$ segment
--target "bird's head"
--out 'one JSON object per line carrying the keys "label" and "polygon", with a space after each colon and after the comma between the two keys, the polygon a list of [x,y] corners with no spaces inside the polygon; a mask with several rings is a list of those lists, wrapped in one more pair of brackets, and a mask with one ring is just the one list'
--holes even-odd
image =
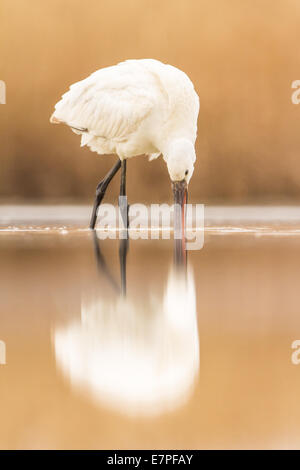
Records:
{"label": "bird's head", "polygon": [[196,159],[195,150],[194,146],[191,141],[187,139],[181,138],[183,139],[177,139],[171,142],[167,149],[166,153],[164,157],[167,163],[168,171],[172,182],[185,181],[187,185],[190,180],[194,170],[194,163]]}
{"label": "bird's head", "polygon": [[185,213],[184,208],[187,201],[187,187],[194,170],[194,164],[196,157],[194,146],[190,140],[183,138],[174,140],[168,145],[164,154],[164,159],[165,159],[172,184],[174,199],[174,206],[175,210],[174,215],[174,233],[180,234],[180,236],[182,243],[182,252],[185,253],[185,246],[184,242],[185,238]]}
{"label": "bird's head", "polygon": [[186,203],[187,187],[194,170],[194,164],[196,157],[194,146],[190,140],[182,138],[183,139],[176,139],[170,143],[164,156],[172,184],[175,204],[179,204],[182,206]]}

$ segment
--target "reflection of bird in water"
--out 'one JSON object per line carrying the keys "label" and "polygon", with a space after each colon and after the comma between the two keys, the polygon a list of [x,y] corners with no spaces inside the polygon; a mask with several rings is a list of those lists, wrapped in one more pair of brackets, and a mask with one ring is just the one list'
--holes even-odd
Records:
{"label": "reflection of bird in water", "polygon": [[199,370],[199,347],[196,312],[196,304],[194,282],[192,272],[172,268],[169,273],[165,290],[162,299],[152,297],[144,291],[140,298],[125,296],[114,296],[109,302],[97,294],[82,301],[81,321],[75,321],[63,328],[57,328],[54,336],[56,359],[57,363],[65,375],[69,377],[73,385],[80,388],[97,399],[101,403],[111,406],[120,411],[130,414],[151,415],[174,409],[186,401],[191,391]]}

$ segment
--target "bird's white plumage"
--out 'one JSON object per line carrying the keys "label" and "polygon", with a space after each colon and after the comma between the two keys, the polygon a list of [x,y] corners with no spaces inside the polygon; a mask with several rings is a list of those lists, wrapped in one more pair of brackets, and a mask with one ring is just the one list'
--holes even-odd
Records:
{"label": "bird's white plumage", "polygon": [[197,120],[199,109],[199,99],[190,80],[185,73],[174,67],[152,59],[142,59],[140,60],[129,60],[114,66],[98,70],[85,79],[72,85],[69,90],[56,105],[51,121],[65,123],[82,136],[82,145],[87,145],[94,151],[100,154],[116,153],[121,159],[147,153],[151,159],[158,157],[161,153],[165,156],[171,143],[178,139],[188,140],[194,147],[197,131]]}

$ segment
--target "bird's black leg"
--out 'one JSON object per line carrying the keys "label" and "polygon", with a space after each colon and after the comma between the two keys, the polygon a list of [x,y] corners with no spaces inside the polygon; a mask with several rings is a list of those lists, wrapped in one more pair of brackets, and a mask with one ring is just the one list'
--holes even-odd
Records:
{"label": "bird's black leg", "polygon": [[128,250],[129,245],[128,234],[128,211],[129,207],[127,202],[126,189],[126,159],[123,159],[121,166],[121,175],[120,190],[119,205],[120,211],[124,226],[124,228],[120,234],[120,240],[119,253],[120,265],[121,285],[121,289],[122,295],[126,296],[126,261]]}
{"label": "bird's black leg", "polygon": [[96,195],[94,203],[92,215],[90,223],[90,229],[94,229],[95,227],[99,205],[100,205],[103,198],[105,194],[107,188],[112,179],[121,167],[121,162],[119,159],[118,161],[102,180],[101,180],[96,189]]}
{"label": "bird's black leg", "polygon": [[121,292],[123,296],[126,296],[126,262],[129,244],[129,242],[128,238],[120,239],[119,254],[120,265],[121,285]]}
{"label": "bird's black leg", "polygon": [[120,195],[122,196],[126,196],[126,170],[127,162],[125,158],[121,163],[121,176],[120,191]]}
{"label": "bird's black leg", "polygon": [[97,237],[97,235],[95,229],[92,233],[93,237],[93,243],[95,256],[99,273],[99,274],[103,274],[110,283],[112,286],[116,291],[116,292],[120,293],[120,288],[108,269],[106,262],[103,255],[102,255]]}
{"label": "bird's black leg", "polygon": [[127,202],[126,189],[126,159],[124,159],[121,164],[121,174],[120,191],[119,204],[121,216],[123,221],[124,227],[126,230],[128,227],[128,213],[129,207]]}

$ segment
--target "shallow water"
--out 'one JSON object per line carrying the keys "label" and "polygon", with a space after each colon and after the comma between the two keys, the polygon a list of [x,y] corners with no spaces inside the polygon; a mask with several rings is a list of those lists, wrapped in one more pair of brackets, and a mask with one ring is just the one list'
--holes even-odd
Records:
{"label": "shallow water", "polygon": [[29,208],[0,209],[1,284],[0,341],[0,448],[125,448],[299,448],[300,390],[300,366],[294,341],[300,339],[299,284],[300,260],[300,220],[298,208],[207,208],[205,222],[204,247],[188,253],[187,268],[183,270],[174,265],[173,240],[129,240],[129,248],[126,253],[126,242],[118,240],[96,240],[86,228],[88,209],[83,207],[68,210],[69,217],[64,222],[63,211],[38,208],[35,217]]}

